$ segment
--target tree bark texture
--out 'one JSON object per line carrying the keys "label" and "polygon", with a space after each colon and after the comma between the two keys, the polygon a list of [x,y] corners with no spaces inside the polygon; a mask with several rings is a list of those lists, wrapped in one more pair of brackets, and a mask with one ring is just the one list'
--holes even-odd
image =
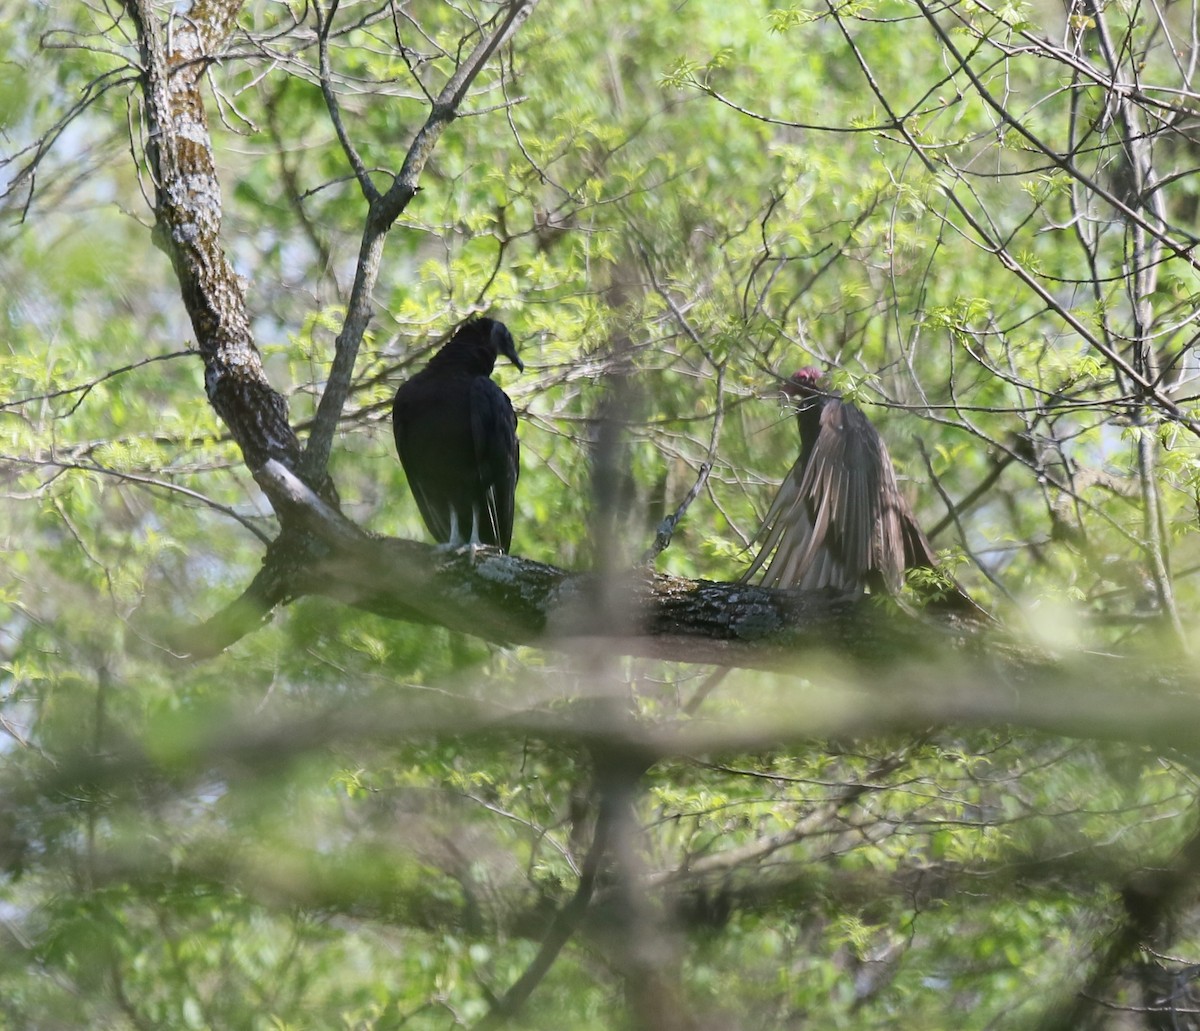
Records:
{"label": "tree bark texture", "polygon": [[[300,443],[289,423],[286,400],[269,385],[251,330],[243,286],[221,246],[222,199],[201,87],[206,69],[230,33],[241,3],[228,0],[197,4],[188,17],[171,17],[169,27],[155,14],[151,0],[127,0],[126,7],[135,22],[140,51],[146,128],[146,152],[155,191],[155,240],[171,259],[205,368],[204,383],[209,402],[230,430],[252,472],[273,457],[294,469],[300,454]],[[335,498],[332,484],[323,473],[314,486],[323,497]]]}
{"label": "tree bark texture", "polygon": [[[911,657],[947,647],[947,641],[977,639],[981,625],[955,617],[920,618],[892,607],[821,591],[774,590],[745,584],[691,580],[636,567],[611,574],[575,572],[487,548],[450,550],[414,541],[369,535],[321,498],[278,460],[268,460],[255,478],[274,500],[288,529],[269,547],[262,571],[243,595],[197,630],[173,641],[172,647],[194,658],[210,657],[256,629],[274,606],[303,595],[325,596],[397,620],[444,626],[500,644],[534,644],[552,648],[575,647],[592,638],[608,652],[740,667],[774,669],[791,665],[800,651],[818,648],[868,663],[890,661],[900,650]],[[615,595],[621,605],[604,604]]]}

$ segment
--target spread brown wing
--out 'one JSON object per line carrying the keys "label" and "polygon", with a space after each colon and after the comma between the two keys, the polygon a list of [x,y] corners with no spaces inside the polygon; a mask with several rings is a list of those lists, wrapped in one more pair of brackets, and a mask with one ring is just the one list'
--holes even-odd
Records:
{"label": "spread brown wing", "polygon": [[749,579],[766,563],[762,585],[814,590],[829,587],[845,591],[862,591],[872,571],[879,571],[889,584],[898,582],[903,565],[895,566],[895,555],[903,556],[904,544],[901,500],[886,449],[874,428],[856,407],[831,398],[821,409],[818,432],[810,447],[806,446],[776,495],[759,534],[764,543],[744,579]]}

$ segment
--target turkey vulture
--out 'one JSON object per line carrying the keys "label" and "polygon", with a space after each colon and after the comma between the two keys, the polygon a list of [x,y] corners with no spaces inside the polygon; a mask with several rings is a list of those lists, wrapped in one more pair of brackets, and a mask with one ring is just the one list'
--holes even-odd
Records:
{"label": "turkey vulture", "polygon": [[764,543],[743,580],[747,580],[766,564],[761,583],[766,587],[833,588],[846,593],[861,593],[864,587],[896,593],[902,585],[905,568],[937,566],[936,556],[897,485],[894,469],[882,438],[859,408],[818,385],[821,373],[810,366],[795,373],[782,389],[795,405],[801,441],[801,454],[778,491],[756,539]]}
{"label": "turkey vulture", "polygon": [[514,514],[514,495],[519,473],[519,447],[514,410],[506,393],[490,378],[497,356],[502,354],[523,372],[511,334],[505,325],[487,317],[468,320],[422,369],[398,389],[393,406],[393,429],[398,455],[426,526],[437,541],[454,545],[482,543],[509,550]]}

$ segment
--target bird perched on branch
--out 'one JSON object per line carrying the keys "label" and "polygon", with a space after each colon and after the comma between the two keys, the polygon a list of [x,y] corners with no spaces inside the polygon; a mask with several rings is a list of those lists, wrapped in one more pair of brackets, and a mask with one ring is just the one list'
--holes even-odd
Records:
{"label": "bird perched on branch", "polygon": [[497,356],[504,355],[522,372],[524,367],[517,354],[513,338],[505,325],[487,317],[468,320],[422,369],[398,389],[393,406],[393,429],[398,454],[425,524],[437,541],[454,545],[483,543],[508,551],[512,535],[515,489],[519,474],[519,445],[516,433],[516,417],[507,394],[490,378]]}
{"label": "bird perched on branch", "polygon": [[[811,366],[797,371],[782,389],[795,407],[801,442],[801,454],[781,486],[756,537],[763,545],[743,580],[748,580],[766,565],[761,582],[765,587],[832,588],[845,593],[860,593],[867,587],[896,594],[902,585],[904,570],[915,567],[937,568],[938,560],[899,488],[892,462],[882,438],[859,408],[821,385],[821,373]],[[970,609],[982,612],[948,576],[948,588],[955,590]]]}

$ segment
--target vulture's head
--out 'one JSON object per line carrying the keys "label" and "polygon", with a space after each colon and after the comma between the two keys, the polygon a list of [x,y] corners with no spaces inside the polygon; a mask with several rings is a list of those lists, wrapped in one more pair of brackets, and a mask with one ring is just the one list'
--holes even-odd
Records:
{"label": "vulture's head", "polygon": [[490,323],[489,336],[496,355],[503,355],[522,372],[524,371],[523,363],[518,356],[514,340],[506,325],[498,321],[484,318],[482,322]]}
{"label": "vulture's head", "polygon": [[810,365],[797,371],[781,385],[781,393],[785,404],[791,407],[802,422],[809,421],[819,416],[828,403],[836,399],[838,395],[829,389],[820,370]]}
{"label": "vulture's head", "polygon": [[[492,371],[497,357],[502,355],[510,360],[520,371],[524,371],[524,366],[517,354],[515,343],[509,330],[502,322],[486,317],[478,317],[470,320],[462,325],[449,344],[443,351],[446,363],[459,363],[466,361],[478,374],[489,375]],[[434,361],[441,358],[440,353]]]}
{"label": "vulture's head", "polygon": [[782,391],[787,398],[801,400],[825,393],[820,384],[822,373],[816,367],[808,366],[797,371],[782,385]]}

